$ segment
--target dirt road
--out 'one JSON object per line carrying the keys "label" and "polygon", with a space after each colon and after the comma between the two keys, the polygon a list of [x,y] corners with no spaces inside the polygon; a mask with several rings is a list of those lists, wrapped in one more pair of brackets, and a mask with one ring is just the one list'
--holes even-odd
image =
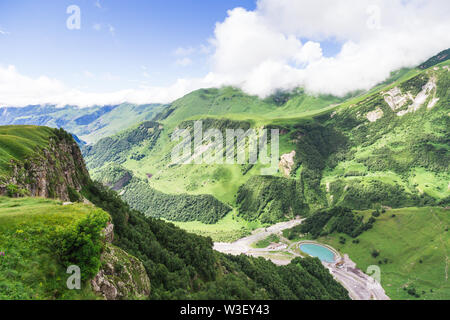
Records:
{"label": "dirt road", "polygon": [[291,228],[301,223],[305,219],[296,219],[286,222],[282,222],[274,225],[267,228],[263,228],[255,230],[251,235],[240,239],[232,243],[218,242],[214,243],[214,249],[221,252],[234,255],[244,254],[253,255],[253,253],[257,255],[263,253],[280,250],[264,248],[262,249],[252,248],[251,245],[256,242],[262,240],[266,238],[272,234],[280,234],[283,230]]}

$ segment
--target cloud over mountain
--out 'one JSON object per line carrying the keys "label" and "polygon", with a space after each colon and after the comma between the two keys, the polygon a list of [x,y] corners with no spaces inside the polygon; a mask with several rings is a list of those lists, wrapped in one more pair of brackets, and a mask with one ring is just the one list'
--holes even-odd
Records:
{"label": "cloud over mountain", "polygon": [[[220,75],[230,84],[238,85],[249,93],[265,97],[278,89],[288,89],[301,86],[314,93],[329,93],[342,96],[348,92],[361,89],[368,89],[387,78],[391,71],[404,67],[414,66],[430,56],[450,46],[450,24],[448,18],[450,7],[448,1],[396,0],[391,1],[355,0],[316,1],[282,0],[259,0],[256,11],[249,11],[239,8],[229,11],[227,19],[216,26],[215,37],[212,41],[216,49],[213,57],[214,63],[214,72]],[[330,39],[343,44],[341,50],[335,57],[324,57],[319,42]],[[308,39],[304,44],[300,39]]]}
{"label": "cloud over mountain", "polygon": [[[45,77],[32,78],[22,75],[13,67],[0,67],[0,105],[21,105],[42,103],[87,105],[120,103],[125,101],[133,103],[169,102],[199,88],[229,85],[240,87],[248,93],[264,97],[279,89],[290,89],[301,86],[312,93],[323,93],[341,96],[351,91],[368,89],[387,78],[395,69],[414,66],[440,51],[450,47],[450,3],[446,0],[320,0],[313,1],[299,0],[259,0],[254,12],[239,7],[229,11],[225,20],[216,24],[213,38],[209,40],[207,62],[211,69],[205,77],[195,79],[187,77],[179,79],[169,86],[144,86],[116,92],[90,93],[68,87],[59,81]],[[193,49],[177,49],[178,65],[185,66],[193,63],[187,56]],[[340,50],[335,56],[323,56],[325,42],[339,43]]]}

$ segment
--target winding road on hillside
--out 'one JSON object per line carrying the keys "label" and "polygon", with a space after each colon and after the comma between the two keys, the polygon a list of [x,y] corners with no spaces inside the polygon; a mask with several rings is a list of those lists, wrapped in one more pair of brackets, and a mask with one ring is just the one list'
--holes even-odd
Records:
{"label": "winding road on hillside", "polygon": [[[282,231],[293,227],[302,223],[305,220],[299,218],[286,222],[281,222],[270,227],[254,230],[251,235],[240,239],[232,243],[218,242],[214,243],[214,249],[223,253],[235,255],[245,254],[250,256],[259,257],[263,257],[270,260],[277,265],[288,265],[290,261],[296,257],[304,257],[296,250],[300,243],[291,243],[283,237]],[[344,286],[353,300],[389,300],[389,298],[380,284],[371,277],[356,268],[356,264],[345,254],[343,258],[335,249],[334,251],[338,256],[335,263],[321,262],[330,272],[336,280]],[[252,247],[253,244],[268,237],[273,234],[280,236],[281,242],[277,244],[272,244],[265,248],[256,248]]]}

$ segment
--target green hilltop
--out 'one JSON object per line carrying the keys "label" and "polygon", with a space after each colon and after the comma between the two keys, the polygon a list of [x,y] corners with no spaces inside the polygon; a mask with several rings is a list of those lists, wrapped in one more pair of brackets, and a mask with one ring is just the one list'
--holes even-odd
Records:
{"label": "green hilltop", "polygon": [[0,145],[2,146],[0,150],[0,175],[9,171],[9,163],[13,160],[25,159],[41,148],[47,147],[49,142],[48,138],[53,134],[53,130],[45,127],[29,126],[0,126]]}
{"label": "green hilltop", "polygon": [[[60,243],[65,240],[65,233],[72,232],[71,228],[88,217],[94,222],[94,217],[104,218],[98,227],[105,227],[108,215],[104,212],[92,206],[80,204],[63,206],[60,201],[38,198],[13,199],[0,197],[0,251],[4,252],[4,256],[0,258],[0,299],[6,300],[77,299],[99,299],[86,285],[81,291],[68,289],[66,285],[67,274],[60,257],[54,251],[64,251]],[[93,261],[94,265],[86,264],[87,267],[92,267],[98,270],[100,262],[100,253],[98,240],[94,240],[91,247],[85,243],[83,247],[94,249],[93,255],[87,255],[88,251],[84,252],[86,260],[96,257],[98,259]],[[93,236],[100,237],[99,230],[89,233]]]}

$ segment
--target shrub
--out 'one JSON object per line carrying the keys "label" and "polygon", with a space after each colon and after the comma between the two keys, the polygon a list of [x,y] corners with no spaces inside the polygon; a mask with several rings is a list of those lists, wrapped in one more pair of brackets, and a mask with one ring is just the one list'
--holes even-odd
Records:
{"label": "shrub", "polygon": [[72,202],[79,202],[81,199],[81,197],[79,193],[73,188],[69,186],[68,187],[67,191],[68,191],[69,200]]}
{"label": "shrub", "polygon": [[93,278],[98,272],[101,264],[100,257],[103,246],[103,237],[101,233],[109,219],[109,215],[102,210],[97,209],[68,227],[58,229],[53,240],[54,249],[58,256],[60,261],[64,266],[75,265],[81,268],[82,276],[82,280],[87,280]]}
{"label": "shrub", "polygon": [[6,188],[6,193],[8,197],[23,197],[29,195],[29,194],[28,190],[21,188],[18,186],[14,184],[8,184]]}

